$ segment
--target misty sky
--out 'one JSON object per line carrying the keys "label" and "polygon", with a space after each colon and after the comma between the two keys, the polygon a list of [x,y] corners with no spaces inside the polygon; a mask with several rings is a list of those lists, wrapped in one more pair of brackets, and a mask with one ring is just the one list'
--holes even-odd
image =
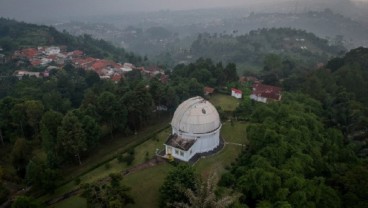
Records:
{"label": "misty sky", "polygon": [[[79,16],[92,15],[122,14],[128,12],[140,11],[171,10],[180,10],[204,8],[233,7],[242,6],[254,2],[275,2],[288,1],[286,0],[256,0],[258,1],[250,0],[0,0],[0,16],[18,19],[21,20],[30,20],[51,17]],[[347,0],[330,0],[333,1],[349,1]],[[356,1],[364,1],[368,2],[368,0],[353,0]],[[290,0],[293,1],[300,1],[298,0]]]}

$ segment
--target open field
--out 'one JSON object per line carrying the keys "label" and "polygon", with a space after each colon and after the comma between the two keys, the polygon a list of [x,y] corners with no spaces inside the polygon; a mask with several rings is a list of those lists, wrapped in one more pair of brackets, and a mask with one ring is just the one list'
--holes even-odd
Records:
{"label": "open field", "polygon": [[234,97],[233,97],[229,95],[219,94],[215,94],[211,96],[209,100],[213,105],[217,107],[217,106],[221,106],[222,110],[227,111],[234,111],[237,107],[239,103],[239,100]]}
{"label": "open field", "polygon": [[127,207],[135,207],[139,208],[144,207],[159,207],[159,189],[168,173],[173,167],[173,166],[167,163],[166,163],[147,169],[142,170],[138,172],[128,175],[123,179],[123,183],[131,187],[131,193],[136,203]]}
{"label": "open field", "polygon": [[85,199],[81,197],[77,196],[76,196],[69,198],[59,203],[54,206],[50,206],[53,208],[57,207],[58,208],[75,208],[73,207],[80,208],[87,207],[87,203]]}
{"label": "open field", "polygon": [[226,144],[228,142],[230,143],[247,144],[246,135],[245,133],[246,129],[246,123],[234,122],[233,126],[228,122],[223,125],[221,132],[223,139],[225,140],[225,146],[223,150],[216,154],[200,160],[195,164],[197,171],[203,176],[207,176],[212,173],[216,173],[220,177],[225,172],[225,168],[231,164],[238,156],[242,150],[243,147],[238,145],[232,144]]}

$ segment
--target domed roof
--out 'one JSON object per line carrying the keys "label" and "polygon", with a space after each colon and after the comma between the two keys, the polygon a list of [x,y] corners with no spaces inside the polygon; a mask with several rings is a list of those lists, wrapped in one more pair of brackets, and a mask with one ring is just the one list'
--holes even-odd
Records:
{"label": "domed roof", "polygon": [[171,124],[173,128],[180,132],[192,133],[197,134],[202,134],[211,132],[217,129],[221,126],[219,115],[215,107],[208,101],[201,97],[197,96],[189,99],[180,104],[176,110],[173,117]]}

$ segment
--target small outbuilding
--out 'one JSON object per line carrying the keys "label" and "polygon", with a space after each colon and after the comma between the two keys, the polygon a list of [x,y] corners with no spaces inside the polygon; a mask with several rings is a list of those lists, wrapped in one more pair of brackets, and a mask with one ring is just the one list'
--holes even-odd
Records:
{"label": "small outbuilding", "polygon": [[220,130],[222,126],[219,115],[215,107],[208,101],[201,97],[197,96],[189,99],[179,105],[175,112],[171,122],[172,130],[171,134],[165,143],[165,154],[167,158],[175,158],[184,161],[188,161],[196,155],[209,152],[217,148],[220,144]]}
{"label": "small outbuilding", "polygon": [[231,96],[232,96],[236,98],[241,99],[242,97],[242,91],[238,89],[234,88],[231,88]]}

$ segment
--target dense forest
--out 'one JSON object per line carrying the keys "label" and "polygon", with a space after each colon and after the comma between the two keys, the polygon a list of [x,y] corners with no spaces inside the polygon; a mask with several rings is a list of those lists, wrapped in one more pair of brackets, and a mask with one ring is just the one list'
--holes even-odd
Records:
{"label": "dense forest", "polygon": [[[337,58],[330,60],[325,68],[313,71],[306,76],[292,77],[282,83],[284,87],[294,93],[285,93],[281,103],[274,103],[267,105],[258,105],[247,100],[243,101],[237,111],[251,122],[247,129],[247,136],[250,142],[248,149],[241,154],[237,161],[221,179],[220,185],[231,188],[241,193],[240,203],[252,207],[366,207],[368,203],[366,196],[368,180],[367,158],[368,114],[366,95],[367,95],[367,60],[368,50],[364,48],[359,48],[349,52],[342,58]],[[292,79],[294,84],[290,86]]]}

